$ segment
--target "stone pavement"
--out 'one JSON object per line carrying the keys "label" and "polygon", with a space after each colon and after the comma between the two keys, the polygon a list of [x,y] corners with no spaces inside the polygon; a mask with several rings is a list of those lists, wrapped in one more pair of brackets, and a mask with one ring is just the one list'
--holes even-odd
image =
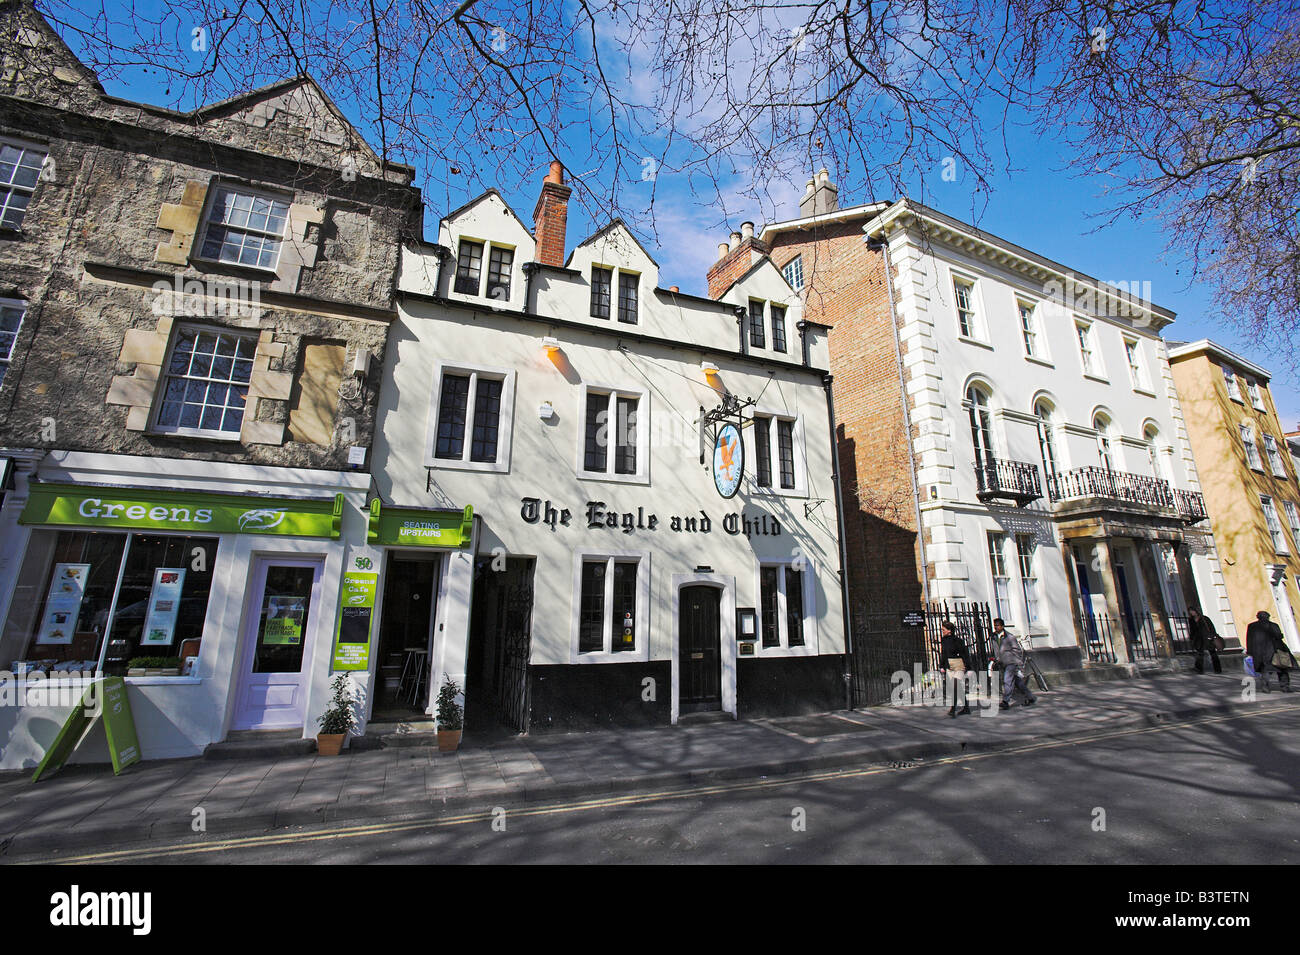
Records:
{"label": "stone pavement", "polygon": [[464,808],[667,788],[711,781],[803,773],[845,766],[941,757],[1242,711],[1295,708],[1300,726],[1300,694],[1260,694],[1254,702],[1243,701],[1241,675],[1170,675],[1061,688],[1039,695],[1039,705],[948,719],[944,707],[880,707],[800,717],[690,723],[674,727],[515,737],[476,746],[469,737],[456,754],[441,754],[433,747],[411,746],[345,752],[339,757],[300,756],[238,760],[186,759],[142,763],[115,777],[108,766],[71,765],[38,784],[30,783],[30,772],[0,774],[0,858],[31,857],[53,849],[96,849],[111,845],[191,835],[195,809],[203,809],[208,835],[323,824],[350,824]]}

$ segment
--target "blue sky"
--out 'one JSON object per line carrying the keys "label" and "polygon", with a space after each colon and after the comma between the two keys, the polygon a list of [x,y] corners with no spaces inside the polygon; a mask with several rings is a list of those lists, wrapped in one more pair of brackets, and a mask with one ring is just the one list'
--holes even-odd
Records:
{"label": "blue sky", "polygon": [[[1284,429],[1300,428],[1300,389],[1281,363],[1242,340],[1214,314],[1208,287],[1191,281],[1188,263],[1164,254],[1166,239],[1155,216],[1122,219],[1108,226],[1100,216],[1107,208],[1101,176],[1081,177],[1066,171],[1068,148],[1037,130],[1016,127],[1006,130],[1007,153],[999,161],[1010,168],[985,171],[991,190],[987,199],[975,192],[976,176],[960,168],[955,181],[945,181],[938,166],[906,183],[911,197],[1080,272],[1102,279],[1150,282],[1154,303],[1177,312],[1177,320],[1163,332],[1171,340],[1211,339],[1280,376],[1270,382]],[[644,220],[630,223],[661,266],[661,282],[698,295],[706,293],[705,274],[715,259],[717,245],[746,218],[758,223],[796,216],[804,184],[814,171],[811,167],[795,181],[763,184],[773,202],[761,209],[738,198],[751,185],[742,174],[717,186],[663,170],[654,180],[654,229]],[[438,216],[495,186],[528,224],[550,156],[539,157],[534,178],[513,183],[477,181],[462,177],[426,185],[426,235],[435,235]],[[133,100],[177,107],[174,96],[167,96],[156,74],[133,71],[118,80],[103,80],[108,93]],[[568,243],[570,248],[604,224],[576,202],[570,205]],[[834,181],[841,183],[842,207],[886,196],[853,195],[843,180],[862,177],[828,164]],[[374,145],[379,141],[371,124],[339,104]],[[652,185],[645,180],[626,183],[630,190],[644,189],[648,203]],[[587,155],[590,142],[570,143],[575,155]],[[67,36],[70,47],[78,53],[79,37]],[[417,184],[425,184],[426,170],[417,168]],[[718,199],[719,191],[726,200],[726,220]]]}

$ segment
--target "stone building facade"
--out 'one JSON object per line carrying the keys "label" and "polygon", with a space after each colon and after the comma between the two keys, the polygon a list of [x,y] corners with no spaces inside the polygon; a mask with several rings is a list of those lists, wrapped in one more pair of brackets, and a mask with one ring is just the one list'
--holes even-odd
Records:
{"label": "stone building facade", "polygon": [[[378,158],[311,78],[300,77],[185,114],[111,97],[39,16],[25,4],[4,7],[9,43],[0,75],[0,286],[6,347],[0,391],[0,442],[11,476],[0,519],[0,667],[28,673],[126,671],[133,657],[180,658],[181,677],[128,677],[133,702],[166,718],[140,728],[144,756],[192,754],[236,728],[299,728],[312,737],[324,697],[348,535],[364,536],[374,415],[394,301],[400,241],[419,231],[420,201],[413,170]],[[266,650],[268,609],[292,577],[305,615],[271,652]],[[54,570],[90,576],[79,605],[58,611],[67,626],[50,629]],[[3,765],[24,765],[47,743],[24,717],[9,726]],[[161,571],[177,593],[141,580]],[[225,525],[223,507],[245,507]],[[150,551],[166,568],[140,565]],[[158,611],[179,599],[179,617]]]}

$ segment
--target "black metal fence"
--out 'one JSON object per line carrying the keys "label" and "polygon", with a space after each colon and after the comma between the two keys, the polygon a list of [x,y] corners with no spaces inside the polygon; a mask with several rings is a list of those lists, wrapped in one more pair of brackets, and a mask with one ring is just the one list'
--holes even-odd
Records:
{"label": "black metal fence", "polygon": [[1192,643],[1188,618],[1184,616],[1169,616],[1170,635],[1173,651],[1176,655],[1180,654],[1191,655],[1195,652]]}
{"label": "black metal fence", "polygon": [[[897,675],[904,672],[910,681],[915,681],[916,675],[943,668],[940,659],[941,625],[944,620],[952,620],[958,634],[966,643],[974,670],[986,670],[995,650],[988,604],[935,602],[915,610],[869,613],[860,611],[854,613],[854,651],[851,663],[853,683],[853,706],[862,706],[888,703],[899,682]],[[924,622],[921,626],[907,626],[902,621],[908,612]]]}
{"label": "black metal fence", "polygon": [[1148,614],[1134,614],[1127,636],[1127,643],[1130,661],[1135,663],[1144,661],[1153,662],[1162,657],[1157,644],[1152,616]]}
{"label": "black metal fence", "polygon": [[989,498],[1008,498],[1022,503],[1042,498],[1042,493],[1038,467],[1029,463],[1010,460],[989,459],[975,464],[975,472],[977,480],[977,496],[982,500]]}
{"label": "black metal fence", "polygon": [[1084,649],[1090,663],[1115,663],[1119,660],[1114,649],[1111,620],[1105,615],[1088,612],[1081,614],[1081,624],[1085,642]]}

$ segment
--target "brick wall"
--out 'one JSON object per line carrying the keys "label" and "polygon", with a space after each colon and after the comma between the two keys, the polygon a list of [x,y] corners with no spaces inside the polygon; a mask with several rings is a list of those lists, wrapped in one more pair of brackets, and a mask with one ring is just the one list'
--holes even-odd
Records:
{"label": "brick wall", "polygon": [[805,318],[832,326],[829,344],[845,511],[845,543],[848,556],[850,596],[854,610],[870,612],[917,606],[921,598],[917,528],[902,401],[882,252],[871,250],[863,240],[861,219],[798,232],[781,233],[773,239],[771,257],[779,268],[802,254],[805,283]]}
{"label": "brick wall", "polygon": [[733,249],[711,267],[707,274],[709,297],[719,298],[758,261],[769,252],[767,246],[755,238],[745,238]]}

